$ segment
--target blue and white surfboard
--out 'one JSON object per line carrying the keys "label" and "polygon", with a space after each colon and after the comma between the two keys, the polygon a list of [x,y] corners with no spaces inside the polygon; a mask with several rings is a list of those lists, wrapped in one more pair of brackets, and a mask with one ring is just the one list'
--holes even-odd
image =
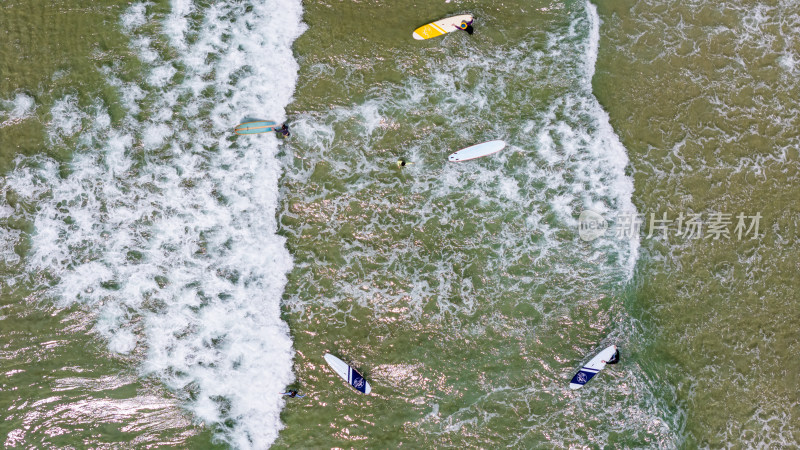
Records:
{"label": "blue and white surfboard", "polygon": [[598,373],[605,368],[607,362],[613,358],[617,351],[616,345],[613,345],[604,349],[593,358],[575,374],[570,383],[570,388],[574,390],[580,388],[587,383]]}
{"label": "blue and white surfboard", "polygon": [[324,358],[329,365],[338,375],[349,383],[353,387],[357,390],[365,394],[369,394],[371,391],[371,387],[361,374],[342,360],[331,354],[325,354]]}

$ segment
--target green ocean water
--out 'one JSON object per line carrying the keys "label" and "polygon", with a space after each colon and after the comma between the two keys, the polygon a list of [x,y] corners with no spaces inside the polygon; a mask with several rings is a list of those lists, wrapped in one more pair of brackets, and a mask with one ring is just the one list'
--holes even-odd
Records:
{"label": "green ocean water", "polygon": [[[36,288],[47,280],[48,274],[27,272],[23,262],[30,249],[30,237],[13,241],[14,233],[33,234],[35,230],[29,221],[3,217],[2,224],[5,251],[0,266],[0,407],[3,411],[0,432],[4,448],[40,448],[133,447],[147,442],[180,447],[211,448],[211,433],[195,427],[190,419],[181,416],[178,403],[157,381],[137,377],[137,356],[121,357],[108,351],[105,342],[94,335],[92,314],[81,307],[57,307]],[[134,78],[139,75],[137,63],[123,57],[128,53],[129,38],[120,31],[119,18],[129,2],[20,1],[3,3],[0,22],[4,37],[0,42],[0,94],[3,114],[0,127],[0,164],[5,178],[13,169],[18,156],[46,155],[59,162],[64,174],[68,173],[74,139],[55,143],[47,138],[46,127],[53,117],[50,111],[55,101],[65,95],[73,95],[81,106],[88,107],[99,97],[107,103],[115,121],[121,118],[119,93],[105,82],[99,67],[116,61],[122,78]],[[36,211],[36,205],[27,203],[13,192],[3,189],[5,205],[29,212]],[[33,114],[14,118],[14,98],[20,95],[34,100]]]}
{"label": "green ocean water", "polygon": [[[640,214],[761,213],[761,239],[646,239],[644,230],[634,271],[629,272],[625,242],[587,245],[577,238],[575,192],[593,191],[593,173],[606,182],[612,177],[586,155],[601,126],[581,83],[589,25],[584,2],[397,2],[391,3],[305,2],[306,31],[293,45],[300,66],[298,86],[287,112],[294,136],[281,145],[279,229],[295,262],[283,298],[283,316],[294,339],[296,386],[308,397],[287,402],[277,448],[496,447],[656,447],[787,446],[797,445],[796,270],[798,134],[797,99],[798,12],[787,2],[678,3],[641,1],[598,2],[600,42],[592,89],[631,160],[624,172],[633,178],[633,203]],[[83,307],[55,307],[37,289],[46,274],[25,272],[30,237],[12,247],[0,268],[3,278],[0,329],[0,409],[5,411],[0,433],[7,447],[158,446],[204,448],[223,446],[212,437],[219,427],[201,425],[181,405],[182,396],[137,373],[142,351],[119,357],[93,330],[94,316]],[[3,4],[0,97],[5,112],[20,92],[36,101],[32,116],[0,126],[0,168],[11,174],[16,155],[48,155],[68,174],[74,141],[49,141],[45,131],[55,100],[73,94],[85,109],[102,97],[114,122],[125,119],[120,96],[99,69],[113,64],[122,80],[135,82],[143,73],[118,22],[129,2],[63,2]],[[577,395],[565,386],[587,355],[612,342],[621,346],[624,362],[607,370]],[[410,31],[429,20],[468,11],[476,16],[476,34],[455,33],[430,43],[412,41]],[[320,356],[328,350],[355,364],[373,385],[373,396],[358,396],[328,370]],[[449,150],[500,137],[512,144],[497,157],[465,166],[445,165]],[[29,221],[5,219],[0,224],[8,233],[35,234]],[[4,190],[6,205],[36,211]],[[545,154],[543,136],[552,138],[555,155]],[[576,137],[559,131],[557,124],[585,133]],[[163,1],[150,6],[165,15],[171,6]],[[393,164],[400,157],[415,163],[401,170]],[[603,202],[614,205],[614,195],[594,192]],[[155,42],[170,54],[166,38]]]}
{"label": "green ocean water", "polygon": [[724,214],[735,215],[760,216],[760,237],[687,240],[677,236],[644,242],[635,302],[629,311],[642,322],[651,373],[657,374],[665,396],[685,417],[681,439],[686,447],[757,446],[795,446],[798,440],[797,377],[795,322],[798,315],[796,261],[798,222],[796,198],[799,154],[797,100],[798,12],[791,2],[735,2],[683,5],[677,2],[600,2],[600,14],[606,18],[594,86],[630,154],[637,192],[633,199],[641,211],[674,217],[681,213]]}
{"label": "green ocean water", "polygon": [[[373,4],[305,5],[309,29],[295,44],[301,67],[298,95],[289,112],[297,136],[284,158],[282,229],[296,264],[287,289],[287,317],[298,353],[295,359],[299,388],[313,399],[289,404],[283,415],[287,425],[277,447],[516,446],[568,445],[583,441],[629,446],[668,445],[670,438],[656,412],[653,398],[633,380],[632,370],[619,374],[623,388],[605,392],[600,403],[584,403],[564,389],[574,367],[564,363],[570,358],[581,361],[580,346],[595,347],[618,327],[627,327],[622,309],[625,273],[617,265],[617,251],[586,264],[580,260],[592,256],[571,247],[576,234],[560,225],[559,212],[540,194],[563,195],[570,189],[547,180],[547,168],[559,174],[569,162],[549,166],[538,157],[525,158],[538,137],[530,123],[546,123],[549,107],[579,89],[583,45],[588,36],[583,3],[542,3],[487,8],[479,3],[408,8]],[[419,43],[407,38],[416,17],[442,17],[465,10],[481,18],[475,36],[457,33],[441,40]],[[448,166],[443,161],[460,141],[479,142],[505,136],[515,147],[500,160],[484,160],[476,169]],[[319,358],[325,351],[335,353],[362,370],[375,388],[370,398],[351,396]],[[577,30],[564,47],[552,42],[571,25]],[[315,26],[315,18],[323,15],[338,27]],[[370,19],[384,25],[369,32],[361,25]],[[414,163],[401,170],[393,164],[401,157]],[[572,120],[573,111],[564,108],[556,113]],[[577,116],[575,127],[594,119]],[[319,42],[328,39],[332,44],[320,51]],[[562,136],[564,145],[579,145]],[[591,408],[606,409],[595,416]]]}

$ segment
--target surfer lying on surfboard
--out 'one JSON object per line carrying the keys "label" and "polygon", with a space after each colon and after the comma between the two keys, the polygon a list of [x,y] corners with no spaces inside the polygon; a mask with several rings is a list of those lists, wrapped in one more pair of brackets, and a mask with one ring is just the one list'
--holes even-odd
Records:
{"label": "surfer lying on surfboard", "polygon": [[620,359],[618,348],[614,345],[606,348],[596,355],[585,365],[579,370],[571,380],[569,386],[571,390],[579,389],[586,384],[592,379],[609,364],[616,364]]}
{"label": "surfer lying on surfboard", "polygon": [[397,164],[397,166],[401,168],[406,166],[409,165],[414,164],[404,159],[399,159],[396,164]]}
{"label": "surfer lying on surfboard", "polygon": [[289,137],[290,135],[289,128],[288,130],[288,125],[285,123],[284,123],[281,128],[275,130],[276,132],[284,137]]}
{"label": "surfer lying on surfboard", "polygon": [[470,22],[464,21],[462,21],[458,27],[460,29],[467,32],[470,36],[471,35],[473,34],[474,30],[472,26],[473,20],[468,21]]}
{"label": "surfer lying on surfboard", "polygon": [[302,398],[305,396],[303,395],[299,395],[297,390],[289,390],[288,392],[282,393],[282,395],[286,395],[292,398]]}

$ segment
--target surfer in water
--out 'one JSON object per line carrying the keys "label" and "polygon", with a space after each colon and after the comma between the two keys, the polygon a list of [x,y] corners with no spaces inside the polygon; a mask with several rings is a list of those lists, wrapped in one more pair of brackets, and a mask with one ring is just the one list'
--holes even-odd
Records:
{"label": "surfer in water", "polygon": [[283,137],[289,137],[290,135],[289,129],[287,124],[285,123],[284,123],[281,128],[277,129],[276,130],[277,133]]}
{"label": "surfer in water", "polygon": [[404,159],[399,159],[397,162],[397,166],[400,168],[402,168],[408,165],[413,164]]}
{"label": "surfer in water", "polygon": [[618,348],[610,360],[605,363],[608,364],[615,364],[619,362],[620,358],[620,354]]}
{"label": "surfer in water", "polygon": [[297,397],[301,398],[305,397],[302,395],[298,395],[298,391],[294,390],[290,390],[287,392],[281,394],[283,395],[287,395],[292,398],[297,398]]}
{"label": "surfer in water", "polygon": [[469,35],[473,35],[474,30],[472,26],[472,21],[466,22],[468,21],[462,21],[459,26],[459,29],[466,31]]}

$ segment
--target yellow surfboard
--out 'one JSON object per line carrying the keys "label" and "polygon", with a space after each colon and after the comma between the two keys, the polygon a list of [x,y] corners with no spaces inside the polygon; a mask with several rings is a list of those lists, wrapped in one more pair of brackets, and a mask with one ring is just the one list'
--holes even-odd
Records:
{"label": "yellow surfboard", "polygon": [[462,23],[471,24],[473,20],[473,15],[459,15],[438,20],[439,21],[432,22],[420,27],[413,32],[414,39],[421,40],[429,39],[435,37],[454,31],[458,30],[462,28]]}

